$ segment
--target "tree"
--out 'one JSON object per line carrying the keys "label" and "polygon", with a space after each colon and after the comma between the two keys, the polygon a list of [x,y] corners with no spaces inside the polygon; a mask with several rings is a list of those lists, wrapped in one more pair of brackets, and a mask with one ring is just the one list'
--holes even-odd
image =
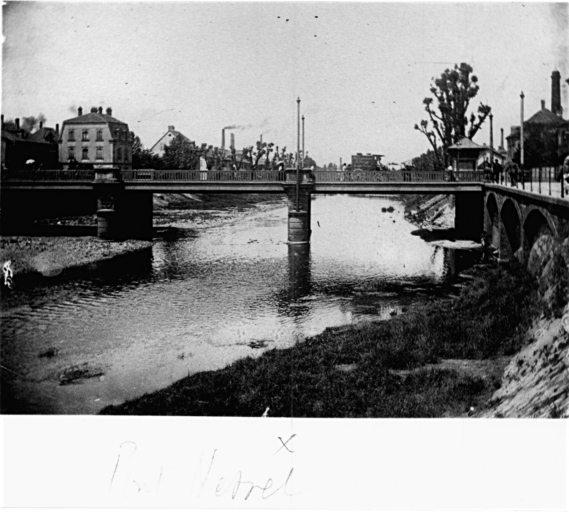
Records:
{"label": "tree", "polygon": [[139,137],[133,134],[134,135],[133,139],[132,160],[133,169],[163,169],[163,162],[161,158],[153,153],[149,150],[145,149]]}
{"label": "tree", "polygon": [[204,157],[208,149],[204,148],[198,148],[179,133],[168,145],[164,147],[164,153],[162,159],[163,160],[165,169],[190,169],[192,170],[199,169],[199,158],[203,153]]}
{"label": "tree", "polygon": [[446,166],[448,159],[447,151],[448,147],[465,137],[472,139],[478,131],[491,111],[491,107],[480,103],[477,109],[477,115],[473,112],[468,116],[468,109],[471,101],[479,91],[478,78],[472,74],[473,68],[466,63],[461,63],[459,67],[456,63],[453,69],[446,69],[439,78],[433,80],[430,91],[434,98],[428,97],[424,98],[423,103],[430,120],[423,120],[414,128],[426,136],[433,149],[436,159],[440,158],[439,151],[442,147],[442,161],[438,164]]}
{"label": "tree", "polygon": [[438,148],[437,155],[433,150],[429,150],[419,156],[412,159],[412,168],[418,171],[425,172],[429,172],[441,169],[440,168],[440,164],[444,158],[443,153],[441,148]]}

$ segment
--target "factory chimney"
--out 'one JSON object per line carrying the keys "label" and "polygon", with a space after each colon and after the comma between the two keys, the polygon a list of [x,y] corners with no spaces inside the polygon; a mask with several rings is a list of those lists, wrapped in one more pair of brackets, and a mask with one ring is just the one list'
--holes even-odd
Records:
{"label": "factory chimney", "polygon": [[222,131],[221,148],[222,151],[226,150],[225,149],[225,128],[223,128]]}
{"label": "factory chimney", "polygon": [[230,147],[232,150],[235,149],[235,137],[234,133],[231,133],[231,143]]}
{"label": "factory chimney", "polygon": [[551,77],[552,81],[551,98],[551,111],[556,115],[560,117],[562,116],[563,110],[561,103],[560,88],[560,82],[561,76],[559,71],[553,70]]}

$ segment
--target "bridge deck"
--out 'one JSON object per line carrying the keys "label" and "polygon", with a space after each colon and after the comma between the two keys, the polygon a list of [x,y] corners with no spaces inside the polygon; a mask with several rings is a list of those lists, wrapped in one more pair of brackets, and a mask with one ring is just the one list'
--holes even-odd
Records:
{"label": "bridge deck", "polygon": [[[296,183],[294,171],[203,171],[181,170],[133,170],[120,172],[126,190],[165,193],[183,192],[200,193],[283,193],[283,185]],[[454,176],[454,181],[449,181],[449,175],[443,172],[429,173],[400,171],[380,172],[359,171],[347,172],[333,172],[317,171],[308,176],[307,171],[302,171],[302,183],[313,183],[315,193],[365,194],[448,193],[481,191],[483,173],[475,172],[462,172]],[[2,177],[2,188],[26,190],[87,190],[92,187],[96,171],[70,170],[24,170],[4,173]]]}

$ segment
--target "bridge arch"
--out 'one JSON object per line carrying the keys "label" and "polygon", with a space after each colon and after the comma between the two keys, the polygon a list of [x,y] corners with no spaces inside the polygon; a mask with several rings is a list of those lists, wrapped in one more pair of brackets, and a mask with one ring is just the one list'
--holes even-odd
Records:
{"label": "bridge arch", "polygon": [[505,252],[505,257],[508,258],[516,253],[516,252],[521,246],[522,239],[521,226],[521,215],[517,203],[508,197],[504,202],[500,211],[501,227],[505,236],[500,237],[501,241],[500,245],[501,252]]}
{"label": "bridge arch", "polygon": [[538,207],[530,207],[527,212],[523,221],[524,243],[524,251],[528,254],[536,241],[540,236],[544,235],[557,236],[557,231],[554,226],[550,221],[549,216],[545,215]]}
{"label": "bridge arch", "polygon": [[495,194],[491,193],[487,195],[486,204],[486,212],[484,226],[485,231],[490,235],[490,244],[496,247],[499,242],[500,228],[498,203]]}

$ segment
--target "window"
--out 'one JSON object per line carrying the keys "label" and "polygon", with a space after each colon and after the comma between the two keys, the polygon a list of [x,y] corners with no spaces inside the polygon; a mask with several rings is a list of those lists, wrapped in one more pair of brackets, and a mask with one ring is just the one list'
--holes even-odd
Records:
{"label": "window", "polygon": [[75,136],[74,129],[69,129],[68,134],[68,140],[71,141],[75,141]]}
{"label": "window", "polygon": [[82,141],[89,141],[89,134],[88,130],[84,130],[82,133]]}
{"label": "window", "polygon": [[122,148],[118,148],[117,151],[117,161],[121,162],[122,160]]}
{"label": "window", "polygon": [[74,148],[75,150],[74,146],[69,146],[68,149],[68,159],[70,160],[75,158],[75,153]]}
{"label": "window", "polygon": [[89,158],[89,151],[87,147],[83,147],[85,148],[82,148],[82,159],[84,160],[88,160]]}
{"label": "window", "polygon": [[96,140],[99,141],[103,141],[103,131],[102,129],[98,129],[96,133]]}
{"label": "window", "polygon": [[96,149],[96,159],[98,160],[102,160],[103,158],[103,147],[101,146],[97,146]]}

